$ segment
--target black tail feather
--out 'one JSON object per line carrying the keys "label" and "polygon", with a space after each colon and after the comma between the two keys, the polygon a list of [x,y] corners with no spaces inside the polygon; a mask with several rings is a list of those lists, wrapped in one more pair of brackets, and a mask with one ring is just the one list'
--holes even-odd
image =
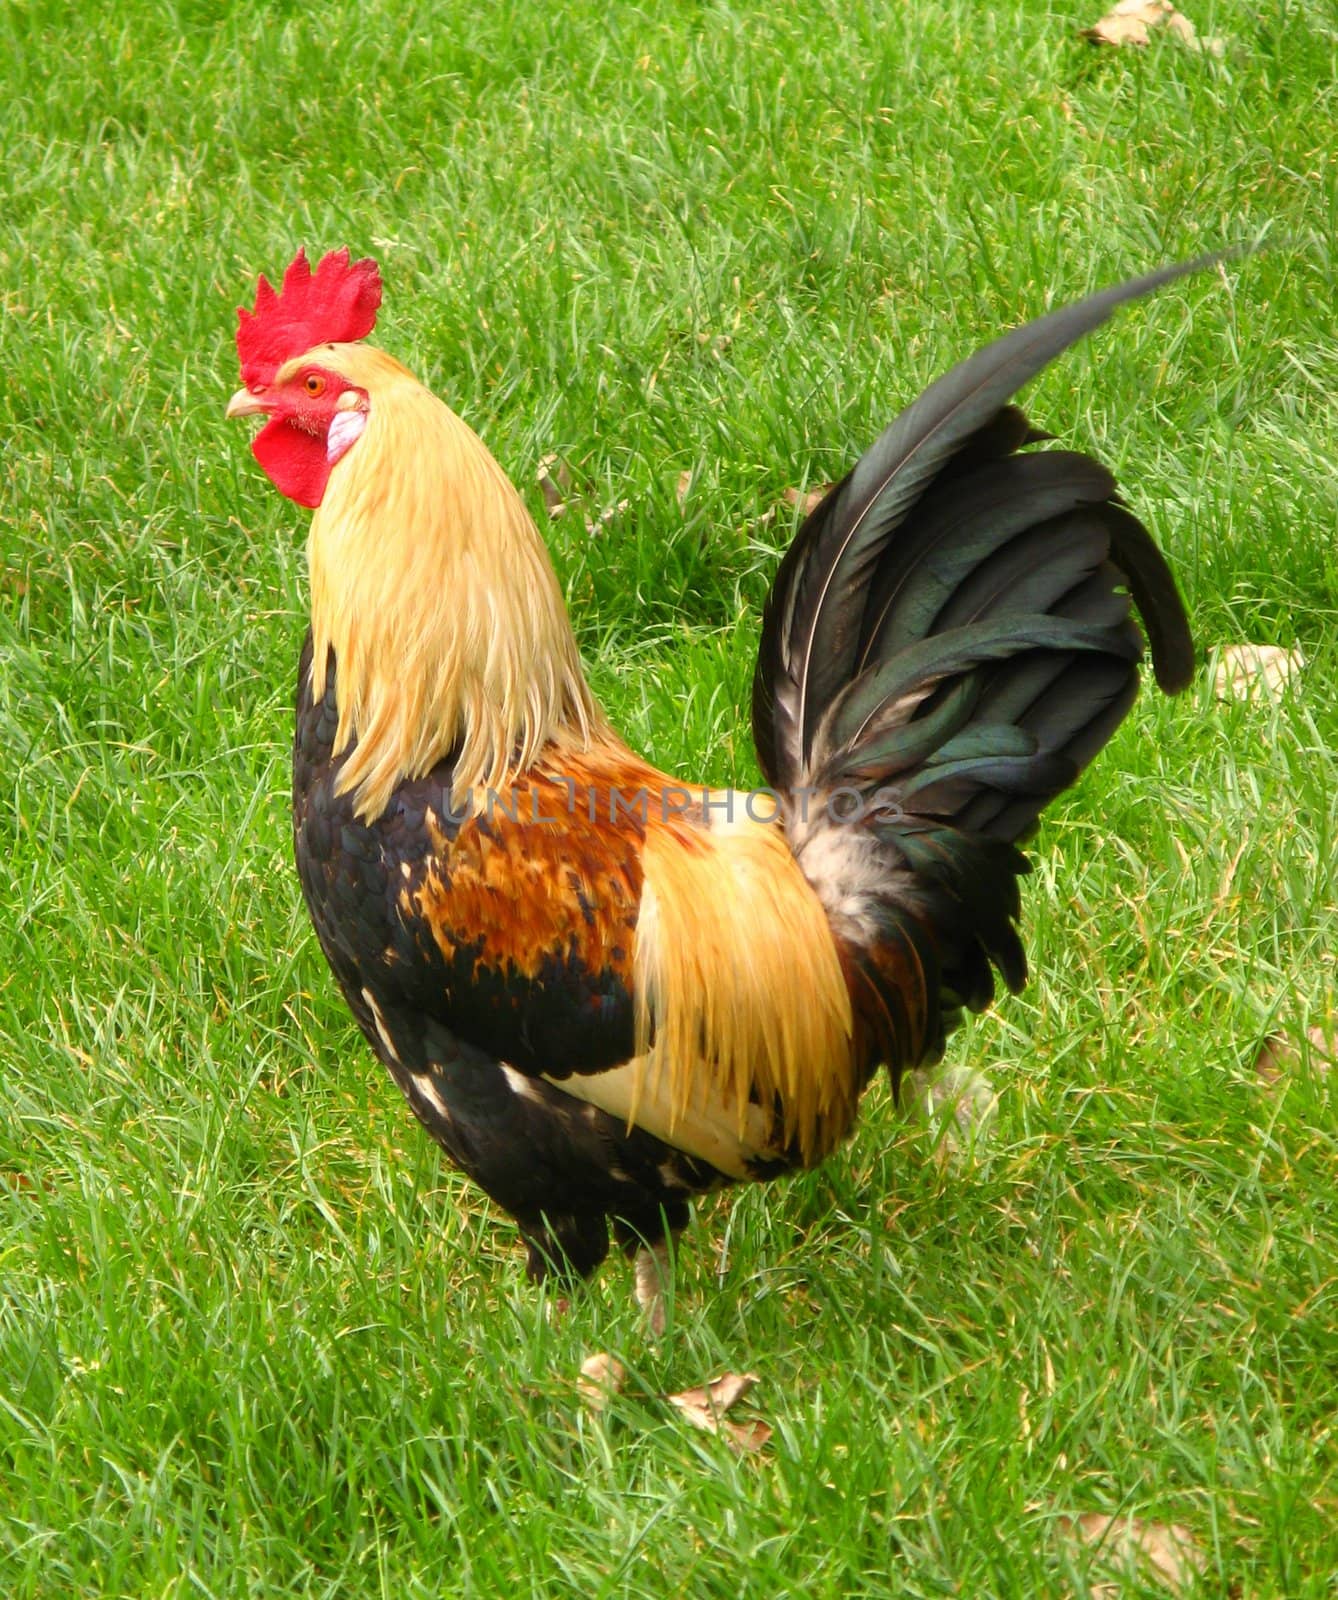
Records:
{"label": "black tail feather", "polygon": [[[1169,267],[1104,291],[1013,331],[951,370],[898,417],[808,519],[781,565],[767,609],[754,686],[754,736],[767,781],[782,789],[801,782],[815,734],[830,703],[856,675],[874,633],[893,646],[868,609],[870,595],[894,586],[917,538],[908,524],[933,497],[939,476],[952,467],[937,490],[949,503],[982,466],[1001,461],[1013,466],[1014,452],[1041,438],[1009,398],[1059,354],[1105,321],[1119,306],[1222,259],[1217,254]],[[1110,556],[1121,571],[1149,629],[1158,681],[1166,689],[1182,688],[1192,670],[1192,642],[1169,568],[1135,518],[1109,517]],[[1117,511],[1108,490],[1099,499]],[[1089,461],[1092,474],[1105,471]]]}
{"label": "black tail feather", "polygon": [[1085,454],[1027,447],[1048,440],[1010,400],[1015,391],[1121,305],[1222,258],[1211,255],[1116,286],[1014,331],[953,369],[903,412],[808,518],[780,567],[765,615],[754,686],[753,731],[766,780],[781,793],[853,787],[874,801],[876,818],[839,843],[810,826],[795,830],[796,854],[828,909],[892,1065],[903,1067],[938,1051],[955,1006],[983,1007],[992,995],[991,963],[1014,989],[1024,981],[1016,877],[1026,864],[1014,846],[1032,832],[1043,809],[1104,746],[1134,701],[1145,640],[1132,618],[1135,606],[1147,632],[1157,683],[1169,693],[1186,687],[1194,669],[1193,642],[1171,571],[1147,530],[1118,498],[1112,474]]}

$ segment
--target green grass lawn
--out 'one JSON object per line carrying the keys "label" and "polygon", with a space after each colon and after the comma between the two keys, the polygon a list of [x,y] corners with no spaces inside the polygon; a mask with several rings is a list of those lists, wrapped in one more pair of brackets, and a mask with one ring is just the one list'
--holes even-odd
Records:
{"label": "green grass lawn", "polygon": [[[0,538],[0,1593],[9,1596],[1054,1596],[1099,1594],[1099,1570],[1061,1534],[1064,1515],[1124,1512],[1191,1530],[1211,1597],[1338,1594],[1338,1091],[1303,1064],[1269,1085],[1252,1068],[1261,1037],[1338,1013],[1338,426],[1338,15],[1327,0],[1183,2],[1228,48],[1218,61],[1175,45],[1100,55],[1075,37],[1101,1],[466,4],[10,5],[0,10]],[[1215,704],[1205,678],[1173,704],[1151,694],[1041,833],[1025,902],[1033,984],[955,1039],[949,1060],[989,1066],[1002,1096],[993,1149],[953,1171],[875,1090],[855,1141],[821,1171],[704,1206],[683,1244],[670,1338],[646,1345],[618,1262],[555,1324],[523,1278],[511,1228],[437,1158],[345,1014],[307,924],[290,861],[286,793],[306,517],[272,491],[222,407],[236,383],[235,308],[302,243],[378,255],[388,286],[378,337],[477,426],[542,516],[536,465],[557,450],[585,485],[590,517],[628,502],[592,536],[579,509],[546,526],[596,689],[634,746],[695,779],[751,781],[746,705],[762,595],[795,518],[782,491],[834,477],[924,383],[986,336],[1098,284],[1265,230],[1285,244],[1139,304],[1029,391],[1028,410],[1064,440],[1099,450],[1176,561],[1202,650],[1229,640],[1300,646],[1310,664],[1298,693],[1271,708]],[[687,1429],[659,1396],[724,1370],[755,1370],[772,1444],[754,1459]],[[629,1391],[595,1417],[573,1390],[582,1357],[607,1348],[629,1365]]]}

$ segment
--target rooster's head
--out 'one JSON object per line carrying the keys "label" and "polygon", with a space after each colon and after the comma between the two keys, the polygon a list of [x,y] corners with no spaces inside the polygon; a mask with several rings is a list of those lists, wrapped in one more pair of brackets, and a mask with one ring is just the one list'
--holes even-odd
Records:
{"label": "rooster's head", "polygon": [[313,272],[302,249],[286,270],[281,290],[276,292],[264,276],[260,276],[254,311],[239,309],[237,345],[244,385],[230,400],[226,413],[229,418],[262,415],[269,419],[252,444],[256,459],[282,494],[311,509],[321,504],[331,469],[359,438],[367,422],[369,394],[338,371],[339,346],[363,339],[373,328],[382,293],[379,269],[371,258],[352,262],[347,248],[327,253]]}

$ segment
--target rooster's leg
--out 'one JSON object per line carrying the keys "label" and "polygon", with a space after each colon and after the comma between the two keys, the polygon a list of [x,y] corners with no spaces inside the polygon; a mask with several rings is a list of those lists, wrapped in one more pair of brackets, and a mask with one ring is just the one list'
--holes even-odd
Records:
{"label": "rooster's leg", "polygon": [[644,1315],[651,1336],[658,1339],[664,1332],[666,1324],[666,1292],[670,1282],[670,1260],[668,1243],[663,1238],[655,1243],[638,1249],[634,1259],[635,1291],[637,1303]]}

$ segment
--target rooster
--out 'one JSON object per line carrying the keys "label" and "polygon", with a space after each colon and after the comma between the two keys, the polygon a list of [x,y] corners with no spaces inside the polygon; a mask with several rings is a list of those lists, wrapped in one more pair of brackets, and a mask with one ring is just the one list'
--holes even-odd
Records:
{"label": "rooster", "polygon": [[479,437],[393,357],[365,343],[382,300],[378,267],[336,250],[312,268],[300,251],[276,291],[263,276],[236,333],[243,381],[226,415],[264,418],[253,453],[280,493],[309,509],[310,626],[298,668],[292,816],[299,881],[323,951],[361,1030],[430,1135],[520,1227],[532,1277],[590,1275],[615,1241],[634,1259],[637,1301],[662,1328],[669,1246],[695,1195],[818,1163],[851,1133],[862,1094],[880,1064],[894,1082],[940,1057],[953,1023],[1026,979],[1019,921],[1020,843],[1110,737],[1135,698],[1146,631],[1158,686],[1173,693],[1190,681],[1194,653],[1183,607],[1165,560],[1096,460],[1043,442],[1011,397],[1050,361],[1125,303],[1203,264],[1170,267],[1054,312],[993,342],[940,379],[902,413],[807,518],[780,564],[762,619],[751,716],[764,790],[715,792],[665,775],[619,739],[590,691],[549,554],[522,499]]}

